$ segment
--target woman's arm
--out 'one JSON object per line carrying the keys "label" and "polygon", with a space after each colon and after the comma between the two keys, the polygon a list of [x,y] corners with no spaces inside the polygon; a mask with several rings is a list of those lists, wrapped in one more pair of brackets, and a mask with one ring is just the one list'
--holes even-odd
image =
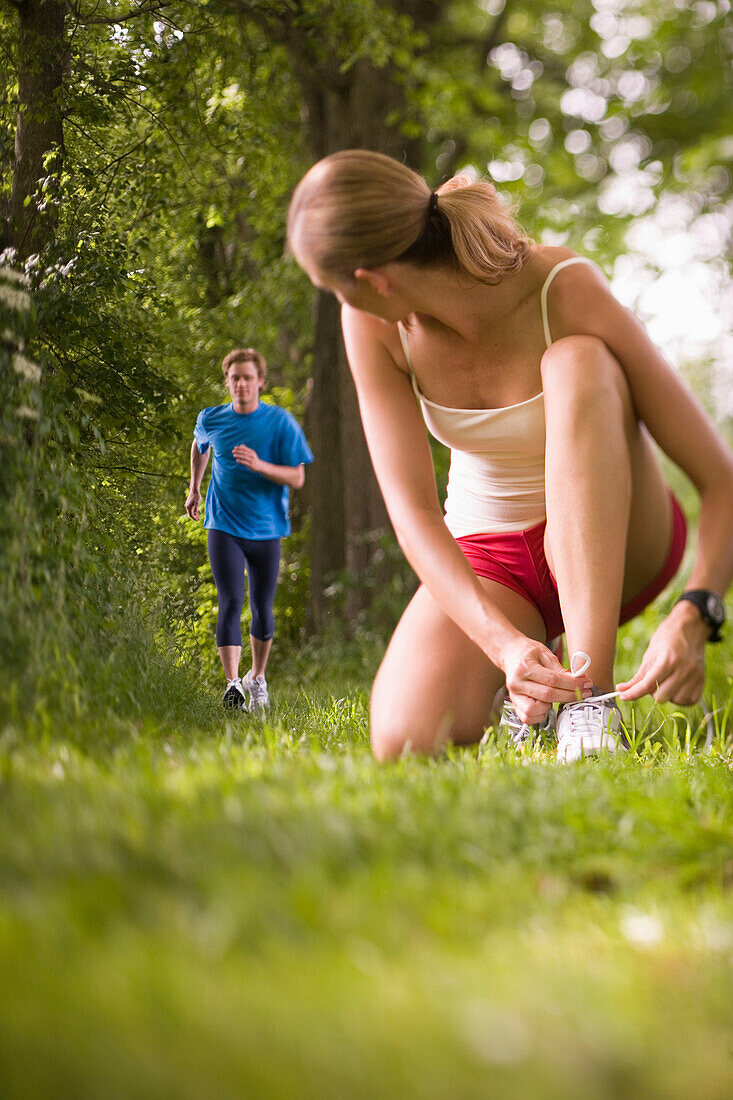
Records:
{"label": "woman's arm", "polygon": [[304,467],[302,463],[295,466],[289,466],[273,464],[260,459],[256,452],[243,444],[233,447],[232,453],[237,463],[244,465],[275,483],[288,486],[294,489],[301,489],[305,480]]}
{"label": "woman's arm", "polygon": [[210,447],[202,454],[199,450],[195,440],[191,447],[190,470],[190,482],[189,493],[185,505],[185,510],[193,520],[198,520],[200,516],[201,493],[200,488],[203,477],[209,458]]}
{"label": "woman's arm", "polygon": [[440,508],[430,450],[422,417],[407,374],[399,368],[384,341],[385,324],[381,320],[347,306],[341,312],[347,354],[356,386],[362,421],[374,468],[399,543],[413,568],[441,607],[506,675],[508,687],[523,720],[533,721],[545,713],[548,702],[575,700],[581,683],[564,670],[551,651],[524,636],[491,601],[446,526]]}
{"label": "woman's arm", "polygon": [[[659,352],[636,317],[616,301],[601,273],[582,264],[564,270],[557,280],[559,293],[553,301],[552,332],[563,336],[581,332],[600,337],[619,360],[627,376],[636,411],[660,447],[690,479],[701,497],[696,551],[687,588],[706,588],[724,595],[733,580],[733,456],[703,408],[678,375]],[[631,700],[652,691],[659,698],[685,702],[681,678],[669,680],[674,657],[661,651],[679,649],[683,639],[699,652],[701,658],[708,632],[693,604],[676,604],[662,628],[661,636],[653,638],[642,666],[623,694]]]}

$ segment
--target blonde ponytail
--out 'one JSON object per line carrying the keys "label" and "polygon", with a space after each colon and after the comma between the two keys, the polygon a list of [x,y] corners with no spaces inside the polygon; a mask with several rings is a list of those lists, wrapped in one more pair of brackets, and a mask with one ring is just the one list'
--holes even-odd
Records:
{"label": "blonde ponytail", "polygon": [[510,209],[500,199],[494,186],[487,181],[471,182],[464,186],[450,187],[451,180],[438,191],[439,200],[438,209],[449,223],[453,251],[457,266],[479,282],[494,283],[521,270],[528,257],[530,242],[521,232]]}
{"label": "blonde ponytail", "polygon": [[459,177],[447,183],[434,195],[420,175],[390,157],[363,150],[347,150],[324,158],[309,171],[296,188],[288,212],[288,247],[299,261],[313,264],[319,271],[349,279],[357,268],[375,268],[396,260],[422,265],[449,265],[484,283],[493,283],[520,270],[526,261],[530,243],[500,200],[493,185],[484,181],[470,182]]}

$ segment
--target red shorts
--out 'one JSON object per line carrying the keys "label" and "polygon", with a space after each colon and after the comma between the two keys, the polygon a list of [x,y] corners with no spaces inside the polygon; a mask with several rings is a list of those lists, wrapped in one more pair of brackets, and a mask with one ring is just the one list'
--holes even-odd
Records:
{"label": "red shorts", "polygon": [[[544,621],[548,639],[552,639],[564,633],[564,627],[556,582],[550,571],[544,552],[545,521],[535,526],[522,531],[494,534],[490,533],[461,536],[457,541],[472,568],[477,575],[497,582],[519,594],[536,607]],[[673,529],[671,543],[666,562],[657,577],[632,601],[621,609],[619,623],[623,624],[637,615],[662,592],[679,568],[686,544],[687,526],[684,514],[676,498],[670,493],[673,512]]]}

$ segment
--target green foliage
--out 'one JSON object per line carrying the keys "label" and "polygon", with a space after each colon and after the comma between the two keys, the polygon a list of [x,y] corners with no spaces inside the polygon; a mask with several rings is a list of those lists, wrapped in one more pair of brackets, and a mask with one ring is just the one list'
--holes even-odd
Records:
{"label": "green foliage", "polygon": [[[143,370],[142,381],[117,382],[118,401],[106,402],[76,382],[111,392],[106,363],[84,354],[74,339],[75,310],[86,304],[90,326],[94,321],[93,303],[83,297],[84,280],[77,284],[58,265],[46,270],[32,262],[27,273],[5,266],[0,273],[0,322],[2,326],[0,434],[2,490],[6,502],[0,533],[3,668],[0,698],[6,716],[20,723],[39,723],[99,710],[110,716],[122,705],[127,716],[169,715],[195,707],[196,694],[183,668],[178,671],[178,694],[161,696],[160,686],[181,664],[170,637],[155,637],[168,616],[160,593],[151,592],[151,577],[140,576],[141,524],[130,522],[128,509],[135,494],[104,467],[107,449],[103,433],[114,422],[110,409],[128,405],[139,414],[145,406],[139,385],[151,383]],[[120,330],[117,348],[123,352],[131,331]],[[53,343],[41,333],[54,316]],[[76,360],[64,352],[73,346]],[[138,432],[130,432],[131,448]]]}
{"label": "green foliage", "polygon": [[523,219],[534,236],[564,241],[606,262],[622,250],[628,220],[651,209],[664,188],[685,190],[704,209],[721,209],[731,194],[730,150],[725,142],[731,124],[731,101],[725,62],[730,50],[727,2],[682,4],[672,1],[599,4],[562,0],[552,5],[494,0],[478,5],[471,0],[454,0],[431,36],[430,47],[417,58],[409,83],[417,127],[428,124],[429,162],[438,182],[466,164],[488,174],[514,198],[520,198]]}
{"label": "green foliage", "polygon": [[[80,430],[90,426],[90,417],[85,408],[73,418],[52,377],[47,377],[29,350],[35,325],[28,276],[10,265],[0,267],[0,476],[5,505],[0,523],[1,600],[4,611],[0,633],[0,646],[7,660],[9,674],[21,672],[33,659],[41,623],[49,628],[63,619],[66,601],[75,598],[67,586],[76,569],[84,569],[88,560],[82,545],[82,533],[89,521],[89,512],[75,475],[72,453],[80,444]],[[83,396],[72,395],[78,404],[87,404]]]}
{"label": "green foliage", "polygon": [[[642,173],[651,200],[663,185],[695,188],[701,209],[723,203],[730,190],[724,139],[728,109],[724,98],[725,4],[576,5],[563,0],[554,6],[459,0],[440,6],[394,2],[276,3],[178,0],[129,20],[123,0],[103,6],[84,0],[68,14],[68,54],[62,98],[65,132],[63,177],[48,201],[56,206],[56,236],[24,272],[35,310],[15,312],[2,355],[3,486],[8,507],[0,532],[7,668],[18,700],[33,697],[43,678],[42,707],[53,710],[49,691],[81,699],[108,698],[108,672],[93,663],[116,630],[128,639],[114,666],[140,678],[134,636],[151,639],[157,676],[213,674],[213,593],[201,534],[182,518],[191,430],[198,409],[222,401],[219,362],[232,345],[255,345],[268,357],[272,394],[302,418],[307,399],[312,337],[308,283],[283,254],[285,211],[291,188],[314,156],[304,74],[325,73],[333,86],[366,61],[406,90],[403,130],[436,179],[467,163],[496,172],[499,183],[523,200],[523,213],[533,233],[550,232],[604,259],[620,249],[628,211],[608,212],[607,187],[626,172]],[[380,642],[409,596],[415,581],[392,542],[385,538],[372,568],[361,577],[334,579],[330,630],[343,633],[343,595],[351,584],[367,589],[370,607],[355,633]],[[292,645],[303,635],[308,595],[307,521],[295,495],[295,535],[286,545],[276,611],[281,640]],[[4,8],[0,13],[3,65],[0,81],[0,164],[12,168],[16,86],[15,15]],[[40,383],[11,369],[17,353],[44,371]],[[129,617],[131,600],[146,610],[136,627]],[[436,451],[441,489],[446,479],[445,453]],[[146,698],[155,706],[155,682],[144,676]],[[0,201],[9,195],[10,171],[6,171]]]}

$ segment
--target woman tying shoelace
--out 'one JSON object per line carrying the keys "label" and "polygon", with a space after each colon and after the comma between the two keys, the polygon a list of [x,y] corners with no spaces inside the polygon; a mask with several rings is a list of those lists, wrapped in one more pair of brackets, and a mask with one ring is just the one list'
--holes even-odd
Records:
{"label": "woman tying shoelace", "polygon": [[[403,752],[436,753],[448,741],[468,743],[480,740],[501,689],[508,694],[502,723],[514,740],[556,722],[560,760],[622,747],[617,701],[647,696],[684,705],[697,703],[703,690],[705,645],[718,639],[725,615],[722,597],[733,579],[733,457],[699,404],[650,341],[642,325],[615,300],[597,266],[567,249],[537,245],[525,236],[490,184],[457,177],[435,192],[405,165],[376,153],[353,149],[327,157],[311,168],[294,193],[288,217],[288,246],[316,286],[334,293],[342,304],[342,329],[372,460],[399,542],[422,583],[398,624],[374,683],[371,704],[371,744],[378,759],[394,758]],[[686,519],[663,477],[653,440],[688,475],[700,496],[698,543],[686,591],[649,640],[640,668],[627,683],[613,683],[617,626],[635,616],[663,590],[680,567],[686,540]],[[425,427],[452,451],[445,515],[441,514]],[[574,662],[566,671],[553,649],[563,633]]]}
{"label": "woman tying shoelace", "polygon": [[[566,706],[564,719],[558,741],[557,755],[562,762],[569,762],[585,755],[594,755],[604,749],[612,752],[626,748],[624,734],[620,727],[620,713],[617,706],[609,707],[607,702],[620,696],[620,690],[597,695],[586,696],[583,700]],[[557,716],[551,708],[539,728],[520,721],[512,705],[505,701],[502,710],[501,726],[515,746],[520,746],[539,732],[549,733],[557,728]],[[581,678],[588,670],[592,661],[587,653],[578,652],[573,654],[570,663],[571,675]]]}

